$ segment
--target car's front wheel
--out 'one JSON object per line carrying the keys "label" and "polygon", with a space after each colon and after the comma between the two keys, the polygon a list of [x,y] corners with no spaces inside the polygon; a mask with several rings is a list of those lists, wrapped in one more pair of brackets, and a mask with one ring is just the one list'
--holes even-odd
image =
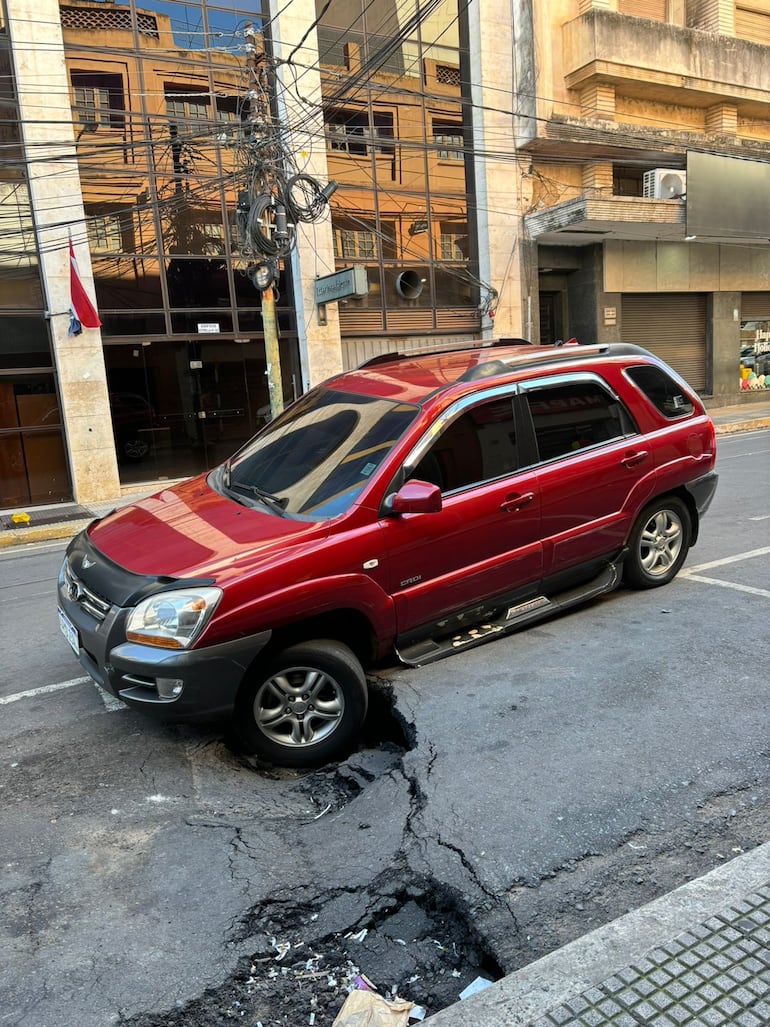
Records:
{"label": "car's front wheel", "polygon": [[692,523],[688,509],[682,501],[670,495],[648,505],[638,518],[629,538],[628,553],[624,565],[624,576],[626,583],[635,588],[651,588],[664,585],[671,581],[679,571],[689,550],[692,534]]}
{"label": "car's front wheel", "polygon": [[280,765],[294,767],[311,767],[342,755],[353,740],[365,717],[367,708],[367,690],[365,674],[358,659],[347,646],[332,640],[316,640],[298,644],[284,650],[245,683],[237,701],[235,726],[241,747],[248,752]]}

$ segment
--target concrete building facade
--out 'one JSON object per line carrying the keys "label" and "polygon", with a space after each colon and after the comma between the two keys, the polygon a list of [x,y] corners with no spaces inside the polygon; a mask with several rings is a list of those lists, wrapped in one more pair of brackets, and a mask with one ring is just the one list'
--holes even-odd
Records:
{"label": "concrete building facade", "polygon": [[[519,103],[515,139],[523,173],[533,181],[533,201],[523,212],[523,234],[534,243],[541,341],[574,335],[579,340],[620,340],[642,344],[666,358],[703,395],[721,403],[759,398],[740,385],[752,368],[763,366],[770,309],[770,252],[767,239],[737,238],[730,224],[706,238],[687,235],[688,154],[715,153],[735,158],[734,173],[740,175],[738,160],[765,161],[770,135],[770,79],[768,71],[770,3],[759,0],[750,3],[606,0],[522,0],[514,5],[518,25]],[[691,194],[700,185],[691,177]]]}
{"label": "concrete building facade", "polygon": [[[770,0],[695,2],[666,0],[516,0],[503,11],[497,0],[406,5],[387,0],[269,5],[269,76],[254,74],[260,12],[247,0],[125,0],[0,0],[0,69],[4,148],[0,169],[0,508],[109,497],[120,489],[192,474],[216,463],[247,439],[270,414],[263,310],[242,238],[243,200],[262,165],[255,110],[269,101],[290,175],[338,185],[324,211],[291,227],[297,243],[278,268],[276,310],[284,401],[337,371],[394,349],[444,348],[495,336],[543,341],[631,341],[661,353],[712,403],[749,401],[760,393],[740,386],[760,370],[770,329],[770,258],[763,246],[733,238],[686,239],[686,167],[692,150],[760,161],[770,140]],[[103,327],[69,335],[69,239],[85,286],[98,308]],[[365,270],[366,292],[319,303],[319,281],[352,267]]]}

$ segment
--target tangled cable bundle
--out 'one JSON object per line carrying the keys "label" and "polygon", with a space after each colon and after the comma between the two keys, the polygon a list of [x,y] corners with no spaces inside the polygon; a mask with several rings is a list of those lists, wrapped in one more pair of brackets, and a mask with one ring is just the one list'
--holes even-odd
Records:
{"label": "tangled cable bundle", "polygon": [[283,198],[290,217],[293,221],[309,223],[317,219],[322,214],[328,199],[316,179],[309,175],[300,173],[294,175],[289,178],[283,191]]}
{"label": "tangled cable bundle", "polygon": [[288,247],[281,247],[269,230],[269,224],[275,220],[277,202],[275,197],[270,194],[260,194],[253,199],[249,210],[246,222],[246,233],[249,244],[259,253],[268,257],[275,257],[289,250],[293,244],[295,237],[292,232]]}

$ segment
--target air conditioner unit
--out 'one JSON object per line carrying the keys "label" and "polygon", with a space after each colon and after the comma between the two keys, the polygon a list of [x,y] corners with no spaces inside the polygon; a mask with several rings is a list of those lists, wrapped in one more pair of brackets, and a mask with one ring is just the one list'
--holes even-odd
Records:
{"label": "air conditioner unit", "polygon": [[643,196],[648,198],[663,199],[682,199],[686,193],[686,172],[682,171],[663,168],[658,168],[644,173],[643,184]]}

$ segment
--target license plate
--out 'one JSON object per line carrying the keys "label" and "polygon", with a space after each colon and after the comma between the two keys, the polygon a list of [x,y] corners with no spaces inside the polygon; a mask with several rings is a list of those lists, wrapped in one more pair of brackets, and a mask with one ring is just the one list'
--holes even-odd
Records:
{"label": "license plate", "polygon": [[75,654],[79,656],[80,648],[78,631],[63,611],[58,607],[59,624],[62,633],[69,643]]}

